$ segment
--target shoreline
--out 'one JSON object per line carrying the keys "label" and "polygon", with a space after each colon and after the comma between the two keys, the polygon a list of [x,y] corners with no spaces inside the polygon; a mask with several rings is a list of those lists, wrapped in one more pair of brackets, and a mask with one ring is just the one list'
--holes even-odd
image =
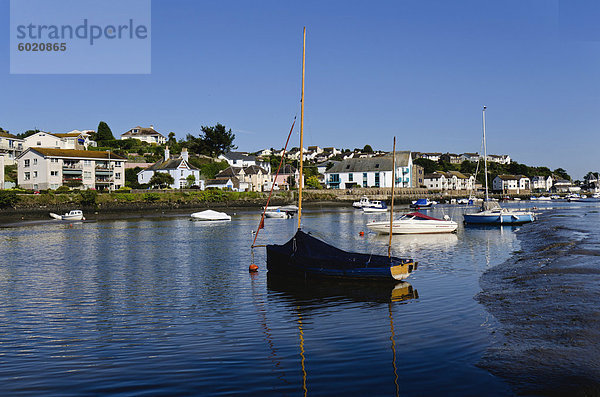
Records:
{"label": "shoreline", "polygon": [[537,222],[522,227],[517,233],[521,248],[505,262],[484,272],[480,279],[481,292],[474,298],[498,321],[498,327],[492,334],[492,342],[478,365],[510,383],[517,394],[550,395],[600,395],[600,367],[597,362],[597,357],[600,352],[600,318],[597,307],[600,278],[600,253],[597,249],[597,237],[589,233],[592,219],[583,220],[587,213],[580,217],[568,209],[556,209],[541,215]]}

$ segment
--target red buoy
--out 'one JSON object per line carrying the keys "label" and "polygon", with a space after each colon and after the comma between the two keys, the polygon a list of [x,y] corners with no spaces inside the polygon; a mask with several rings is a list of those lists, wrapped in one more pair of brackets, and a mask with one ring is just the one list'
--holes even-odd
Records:
{"label": "red buoy", "polygon": [[362,231],[360,231],[359,235],[362,236],[364,236],[364,232]]}
{"label": "red buoy", "polygon": [[257,272],[258,270],[258,266],[254,264],[251,264],[249,267],[249,272]]}

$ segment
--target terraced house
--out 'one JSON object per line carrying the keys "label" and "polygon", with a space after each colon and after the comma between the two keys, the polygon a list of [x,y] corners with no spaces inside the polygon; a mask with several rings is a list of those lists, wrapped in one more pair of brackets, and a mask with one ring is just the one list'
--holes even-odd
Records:
{"label": "terraced house", "polygon": [[125,185],[125,165],[126,159],[108,151],[96,151],[43,148],[29,148],[18,157],[18,183],[22,188],[35,190],[54,189],[64,185],[75,188],[105,190],[111,190],[118,189]]}

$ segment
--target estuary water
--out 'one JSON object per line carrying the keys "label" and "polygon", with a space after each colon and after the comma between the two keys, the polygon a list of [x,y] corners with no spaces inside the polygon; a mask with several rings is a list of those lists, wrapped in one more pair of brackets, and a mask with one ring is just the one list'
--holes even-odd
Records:
{"label": "estuary water", "polygon": [[[518,236],[524,231],[514,227],[462,227],[453,235],[393,236],[393,255],[414,258],[420,266],[405,283],[389,287],[358,284],[283,282],[267,277],[264,248],[249,249],[259,218],[258,211],[231,211],[233,221],[225,223],[192,222],[186,214],[79,223],[42,223],[0,228],[0,381],[5,395],[142,395],[343,395],[509,395],[514,393],[514,379],[504,376],[503,369],[482,365],[510,320],[500,324],[497,309],[481,303],[480,279],[485,272],[523,252]],[[370,234],[364,224],[381,218],[348,208],[312,208],[303,211],[303,228],[342,249],[385,254],[388,238]],[[284,243],[294,234],[298,220],[267,219],[258,243]],[[441,206],[427,213],[440,217],[446,214],[461,223],[464,207]],[[248,274],[248,266],[254,261],[260,268],[257,274]]]}

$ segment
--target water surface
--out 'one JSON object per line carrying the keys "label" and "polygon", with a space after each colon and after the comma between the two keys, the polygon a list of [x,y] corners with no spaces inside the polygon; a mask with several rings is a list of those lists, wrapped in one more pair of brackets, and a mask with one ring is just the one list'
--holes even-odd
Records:
{"label": "water surface", "polygon": [[[419,260],[419,269],[403,284],[390,288],[355,285],[282,283],[267,277],[264,248],[255,249],[254,260],[261,270],[252,276],[247,270],[252,261],[251,240],[259,219],[257,211],[236,212],[231,222],[212,224],[188,221],[187,216],[101,221],[90,223],[47,223],[0,229],[0,367],[0,383],[8,394],[80,395],[85,394],[219,394],[334,395],[342,393],[388,395],[510,395],[511,386],[478,365],[491,342],[497,323],[474,298],[480,292],[479,279],[484,271],[507,260],[520,246],[513,228],[459,228],[457,234],[433,236],[393,236],[393,254]],[[387,238],[367,233],[366,222],[379,218],[348,208],[317,208],[304,211],[303,228],[343,249],[385,254]],[[296,230],[297,220],[267,219],[258,242],[284,243]],[[427,212],[435,216],[449,215],[460,221],[463,207],[443,207]]]}

